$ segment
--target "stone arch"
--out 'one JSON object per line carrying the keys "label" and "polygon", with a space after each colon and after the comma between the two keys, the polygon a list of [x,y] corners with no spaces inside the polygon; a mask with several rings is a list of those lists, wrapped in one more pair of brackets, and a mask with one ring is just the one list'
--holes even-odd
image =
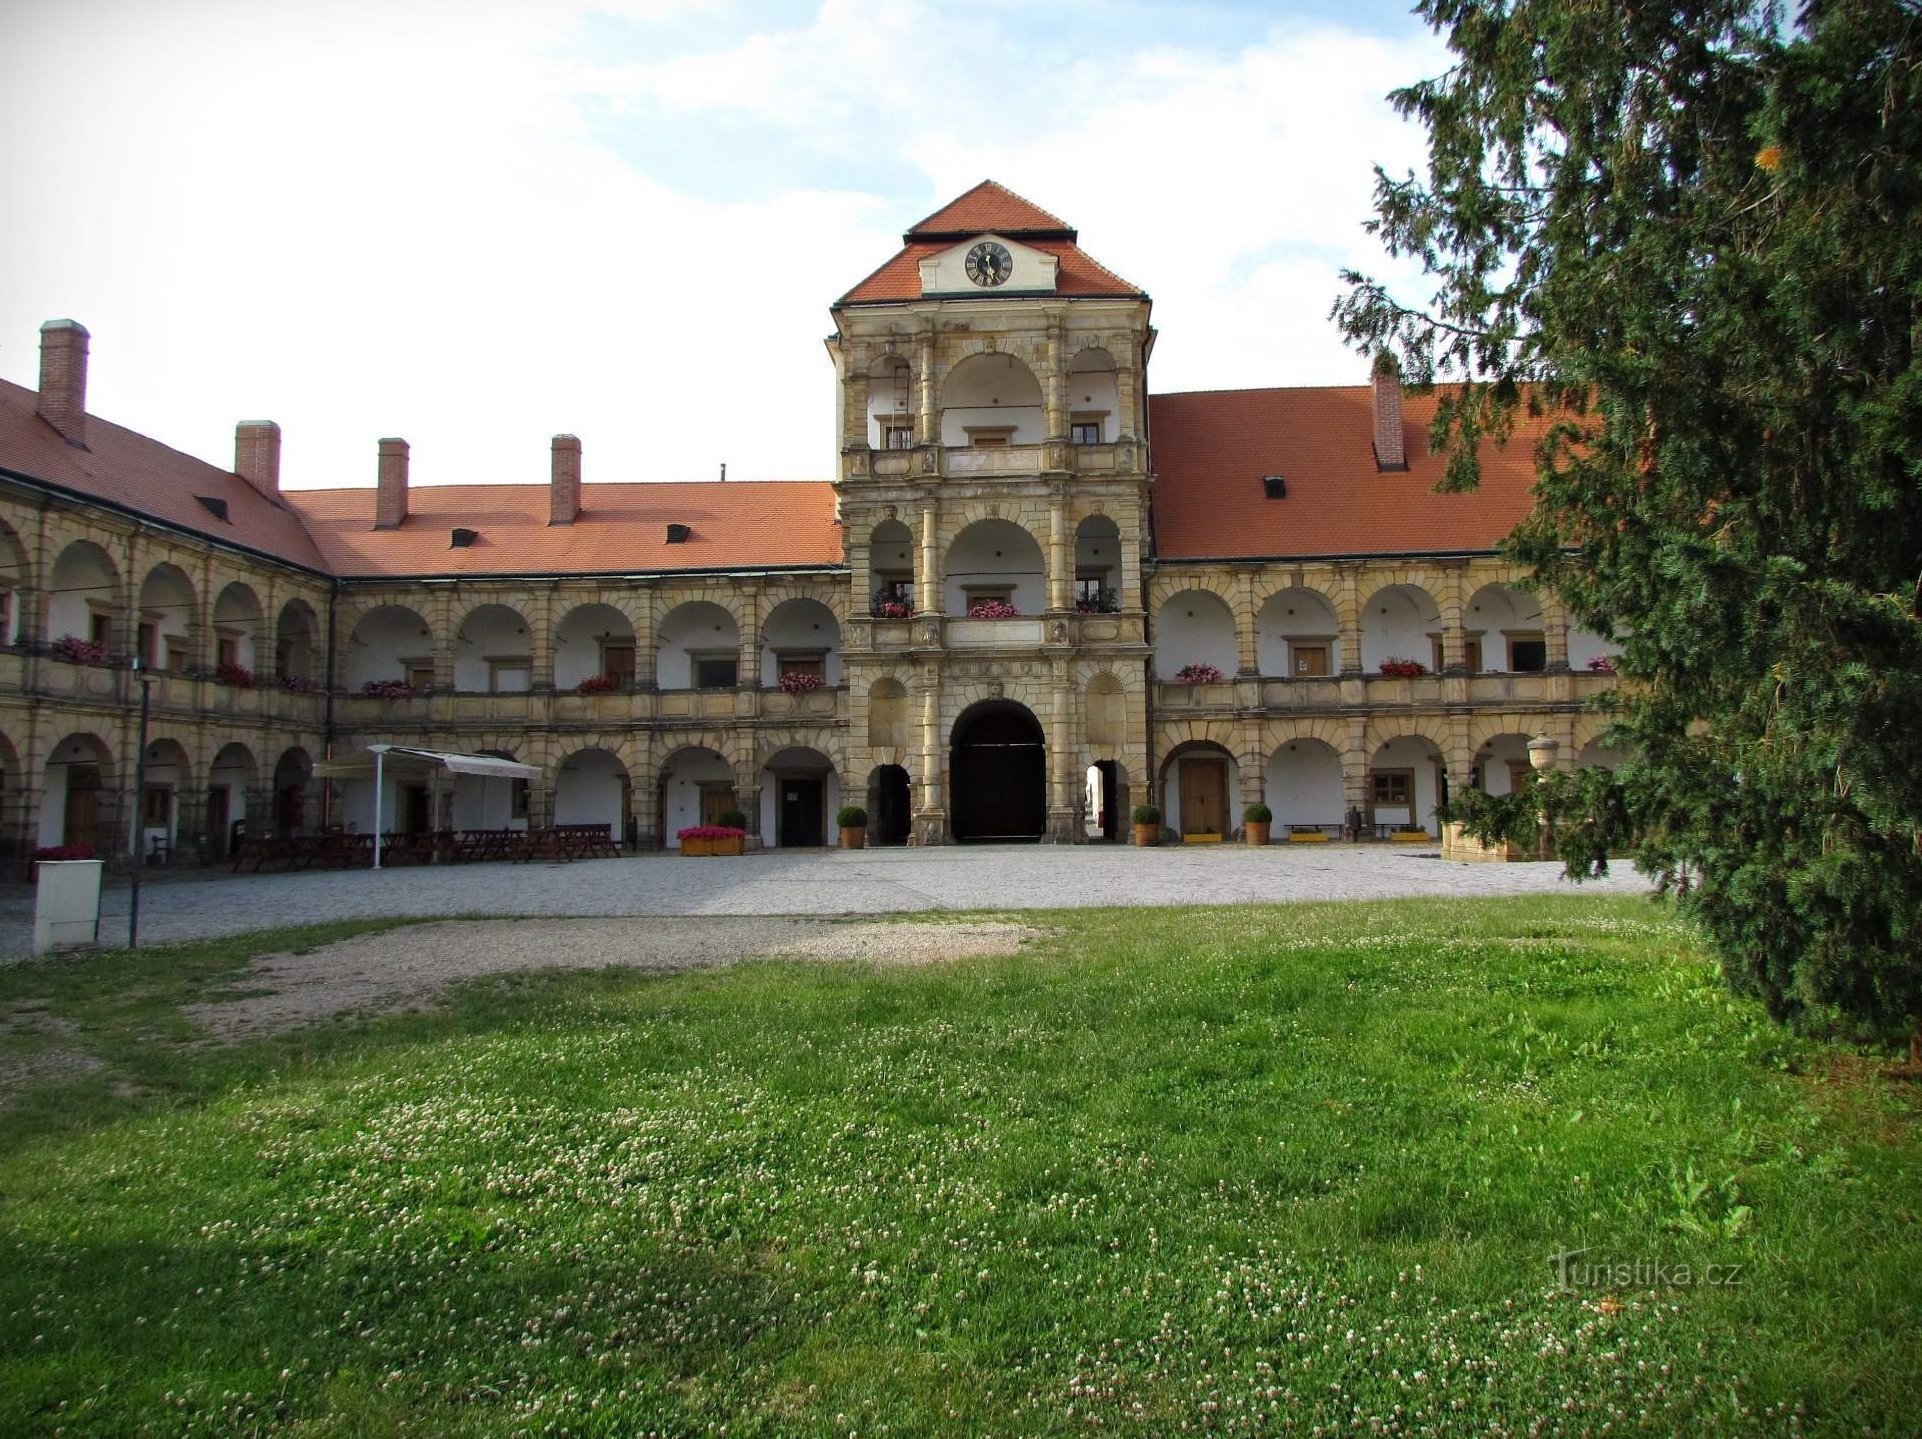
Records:
{"label": "stone arch", "polygon": [[398,602],[370,606],[359,615],[348,634],[343,667],[343,685],[354,692],[370,684],[398,682],[411,683],[417,688],[433,687],[435,642],[429,620],[412,607]]}
{"label": "stone arch", "polygon": [[629,616],[613,604],[598,600],[574,605],[566,611],[554,629],[554,686],[559,691],[575,690],[589,680],[608,684],[619,691],[633,688],[636,674],[636,631]]}
{"label": "stone arch", "polygon": [[1192,665],[1214,665],[1226,679],[1235,675],[1238,665],[1238,643],[1233,605],[1212,588],[1197,585],[1167,595],[1156,608],[1154,631],[1156,676],[1165,683],[1173,681],[1180,670]]}
{"label": "stone arch", "polygon": [[762,671],[758,681],[764,686],[778,685],[788,674],[810,674],[829,687],[840,685],[843,681],[840,625],[832,609],[817,598],[804,594],[778,600],[765,614],[762,624]]}
{"label": "stone arch", "polygon": [[321,661],[321,632],[317,614],[306,600],[293,597],[282,606],[276,621],[274,654],[277,679],[316,682],[325,677],[316,671]]}
{"label": "stone arch", "polygon": [[141,584],[137,600],[136,631],[137,653],[143,665],[153,669],[186,670],[201,662],[197,640],[200,625],[199,600],[194,584],[184,569],[170,561],[162,561],[151,566]]}
{"label": "stone arch", "polygon": [[31,848],[23,829],[29,790],[22,760],[10,737],[0,731],[0,855],[12,856],[23,849]]}
{"label": "stone arch", "polygon": [[866,439],[871,448],[879,450],[912,448],[915,438],[915,375],[913,367],[903,355],[887,351],[876,358],[867,367]]}
{"label": "stone arch", "polygon": [[867,743],[872,750],[889,752],[894,762],[901,763],[912,748],[912,731],[908,690],[900,680],[890,677],[875,681],[867,694],[868,712]]}
{"label": "stone arch", "polygon": [[956,718],[949,734],[949,811],[951,835],[958,841],[1018,841],[1039,839],[1047,828],[1047,774],[1045,730],[1033,709],[1010,698],[987,698],[968,705]]}
{"label": "stone arch", "polygon": [[215,753],[208,767],[206,790],[206,829],[209,857],[217,861],[232,856],[236,834],[253,826],[248,807],[260,790],[260,766],[252,749],[245,743],[230,740]]}
{"label": "stone arch", "polygon": [[1120,608],[1125,555],[1121,528],[1111,516],[1097,510],[1084,515],[1077,523],[1074,540],[1074,601],[1076,609],[1085,612],[1107,612]]}
{"label": "stone arch", "polygon": [[1612,771],[1620,769],[1629,759],[1629,752],[1624,748],[1607,744],[1602,736],[1594,735],[1583,742],[1575,757],[1575,767],[1579,769],[1600,768]]}
{"label": "stone arch", "polygon": [[1224,732],[1220,737],[1199,733],[1176,741],[1163,757],[1161,767],[1162,825],[1185,838],[1210,836],[1225,840],[1239,829],[1238,797],[1241,791],[1241,761],[1235,752],[1232,733]]}
{"label": "stone arch", "polygon": [[875,765],[868,775],[865,805],[868,815],[866,842],[870,847],[893,847],[907,844],[912,831],[912,807],[913,777],[909,766],[901,762],[887,761]]}
{"label": "stone arch", "polygon": [[282,838],[299,834],[308,827],[310,798],[313,777],[311,757],[302,746],[291,746],[283,751],[276,760],[272,782],[272,810],[266,821],[274,834]]}
{"label": "stone arch", "polygon": [[1128,742],[1127,697],[1123,682],[1112,673],[1104,670],[1089,678],[1083,690],[1083,736],[1085,745],[1096,758],[1113,760]]}
{"label": "stone arch", "polygon": [[1006,349],[973,353],[953,364],[942,378],[940,389],[941,445],[953,448],[1037,444],[1046,439],[1046,415],[1041,383],[1026,362]]}
{"label": "stone arch", "polygon": [[760,766],[759,785],[761,809],[759,831],[765,843],[780,847],[820,847],[832,843],[834,818],[842,801],[839,769],[832,755],[816,743],[805,742],[820,736],[808,736],[770,744]]}
{"label": "stone arch", "polygon": [[945,613],[963,616],[970,605],[988,597],[1008,598],[1022,615],[1038,615],[1047,609],[1047,568],[1043,546],[1031,531],[1011,519],[980,518],[960,529],[946,549],[943,567]]}
{"label": "stone arch", "polygon": [[666,848],[679,849],[678,830],[699,824],[717,822],[721,810],[739,808],[737,756],[723,752],[720,744],[690,736],[686,742],[662,747],[665,752],[657,773],[655,802],[659,833]]}
{"label": "stone arch", "polygon": [[1471,595],[1462,616],[1469,671],[1536,673],[1545,669],[1547,661],[1544,612],[1538,596],[1506,583],[1484,584]]}
{"label": "stone arch", "polygon": [[553,824],[605,826],[610,840],[618,846],[626,841],[627,815],[631,812],[632,777],[627,765],[614,749],[591,743],[573,749],[552,765]]}
{"label": "stone arch", "polygon": [[514,606],[498,601],[487,601],[469,608],[455,624],[452,650],[454,690],[469,693],[523,693],[531,689],[534,637],[526,617]]}
{"label": "stone arch", "polygon": [[1336,835],[1344,822],[1347,803],[1342,747],[1322,737],[1302,733],[1275,746],[1264,768],[1264,800],[1271,807],[1276,834],[1286,835],[1293,826],[1314,826]]}
{"label": "stone arch", "polygon": [[88,731],[70,732],[50,749],[41,777],[39,830],[35,841],[39,846],[86,845],[102,856],[121,852],[123,841],[116,838],[121,802],[112,750],[100,736]]}
{"label": "stone arch", "polygon": [[1434,837],[1440,832],[1433,811],[1447,800],[1446,743],[1425,732],[1425,726],[1404,723],[1390,726],[1394,732],[1371,747],[1364,823],[1378,827],[1421,828]]}
{"label": "stone arch", "polygon": [[187,744],[173,735],[150,736],[146,754],[143,792],[138,798],[139,810],[135,821],[139,838],[136,852],[141,858],[170,857],[185,839],[190,839],[197,830],[198,809],[194,767]]}
{"label": "stone arch", "polygon": [[1256,620],[1258,669],[1262,675],[1295,678],[1339,676],[1344,660],[1336,599],[1310,585],[1290,585],[1272,590],[1260,604]]}
{"label": "stone arch", "polygon": [[1112,354],[1106,348],[1091,346],[1079,350],[1070,361],[1064,382],[1064,394],[1070,427],[1069,436],[1074,442],[1090,444],[1113,442],[1118,436],[1121,416],[1117,366]]}
{"label": "stone arch", "polygon": [[28,549],[14,526],[0,518],[0,645],[12,645],[31,638],[28,610],[28,592],[34,587],[34,577]]}
{"label": "stone arch", "polygon": [[657,680],[661,689],[730,688],[739,683],[740,619],[733,609],[708,597],[683,601],[668,611],[657,628]]}
{"label": "stone arch", "polygon": [[55,560],[48,581],[46,640],[56,643],[71,636],[75,640],[99,642],[111,650],[123,651],[131,638],[118,633],[122,600],[122,583],[119,570],[106,550],[92,540],[76,539],[65,546]]}
{"label": "stone arch", "polygon": [[1377,673],[1384,662],[1391,659],[1413,660],[1431,671],[1438,670],[1441,618],[1438,602],[1429,590],[1415,583],[1397,583],[1378,588],[1360,608],[1361,668],[1367,673]]}
{"label": "stone arch", "polygon": [[214,630],[214,661],[217,667],[231,663],[251,673],[261,668],[264,655],[265,617],[263,607],[256,591],[246,581],[229,581],[218,593],[213,604],[212,619]]}
{"label": "stone arch", "polygon": [[1532,731],[1510,728],[1487,734],[1476,743],[1471,756],[1469,779],[1471,785],[1489,795],[1503,795],[1516,792],[1532,782],[1533,772],[1529,757],[1528,745],[1533,736]]}

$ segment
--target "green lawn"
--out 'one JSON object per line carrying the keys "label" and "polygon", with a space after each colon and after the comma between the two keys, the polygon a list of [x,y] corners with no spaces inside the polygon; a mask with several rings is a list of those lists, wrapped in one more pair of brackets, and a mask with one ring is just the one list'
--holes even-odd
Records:
{"label": "green lawn", "polygon": [[[260,939],[0,971],[0,1014],[33,1000],[102,1066],[43,1084],[0,1117],[0,1433],[302,1435],[1332,1433],[1915,1433],[1921,1392],[1922,1200],[1913,1087],[1878,1076],[1846,1049],[1788,1036],[1724,994],[1712,968],[1661,910],[1637,900],[1543,899],[1047,915],[1054,937],[1026,956],[907,970],[767,964],[666,979],[611,972],[476,984],[441,1012],[224,1050],[193,1045],[177,1006],[228,985]],[[48,1041],[15,1031],[0,1037],[0,1059]],[[1548,1256],[1577,1248],[1564,1287]]]}

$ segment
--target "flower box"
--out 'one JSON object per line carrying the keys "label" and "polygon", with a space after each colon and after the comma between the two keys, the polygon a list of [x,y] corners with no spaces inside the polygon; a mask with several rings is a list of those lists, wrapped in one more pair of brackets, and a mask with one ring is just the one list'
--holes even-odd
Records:
{"label": "flower box", "polygon": [[745,830],[725,825],[699,825],[684,828],[676,833],[682,856],[739,856],[744,853]]}

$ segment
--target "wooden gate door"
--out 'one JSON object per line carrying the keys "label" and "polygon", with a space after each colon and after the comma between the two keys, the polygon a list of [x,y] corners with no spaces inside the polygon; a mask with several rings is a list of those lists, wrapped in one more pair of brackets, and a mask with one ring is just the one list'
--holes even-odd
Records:
{"label": "wooden gate door", "polygon": [[96,765],[77,765],[69,766],[63,828],[63,842],[70,845],[87,845],[98,849],[99,823],[100,771]]}
{"label": "wooden gate door", "polygon": [[1181,823],[1183,835],[1205,834],[1226,835],[1227,775],[1225,762],[1217,759],[1189,759],[1183,761],[1181,780]]}

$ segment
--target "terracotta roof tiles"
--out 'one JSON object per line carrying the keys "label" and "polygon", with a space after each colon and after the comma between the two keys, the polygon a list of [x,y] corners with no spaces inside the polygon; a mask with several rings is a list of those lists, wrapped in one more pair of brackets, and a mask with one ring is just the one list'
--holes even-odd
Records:
{"label": "terracotta roof tiles", "polygon": [[1065,222],[993,180],[985,180],[914,225],[904,234],[904,242],[936,237],[954,238],[959,236],[989,232],[1025,237],[1038,234],[1056,235],[1072,242],[1076,232]]}

